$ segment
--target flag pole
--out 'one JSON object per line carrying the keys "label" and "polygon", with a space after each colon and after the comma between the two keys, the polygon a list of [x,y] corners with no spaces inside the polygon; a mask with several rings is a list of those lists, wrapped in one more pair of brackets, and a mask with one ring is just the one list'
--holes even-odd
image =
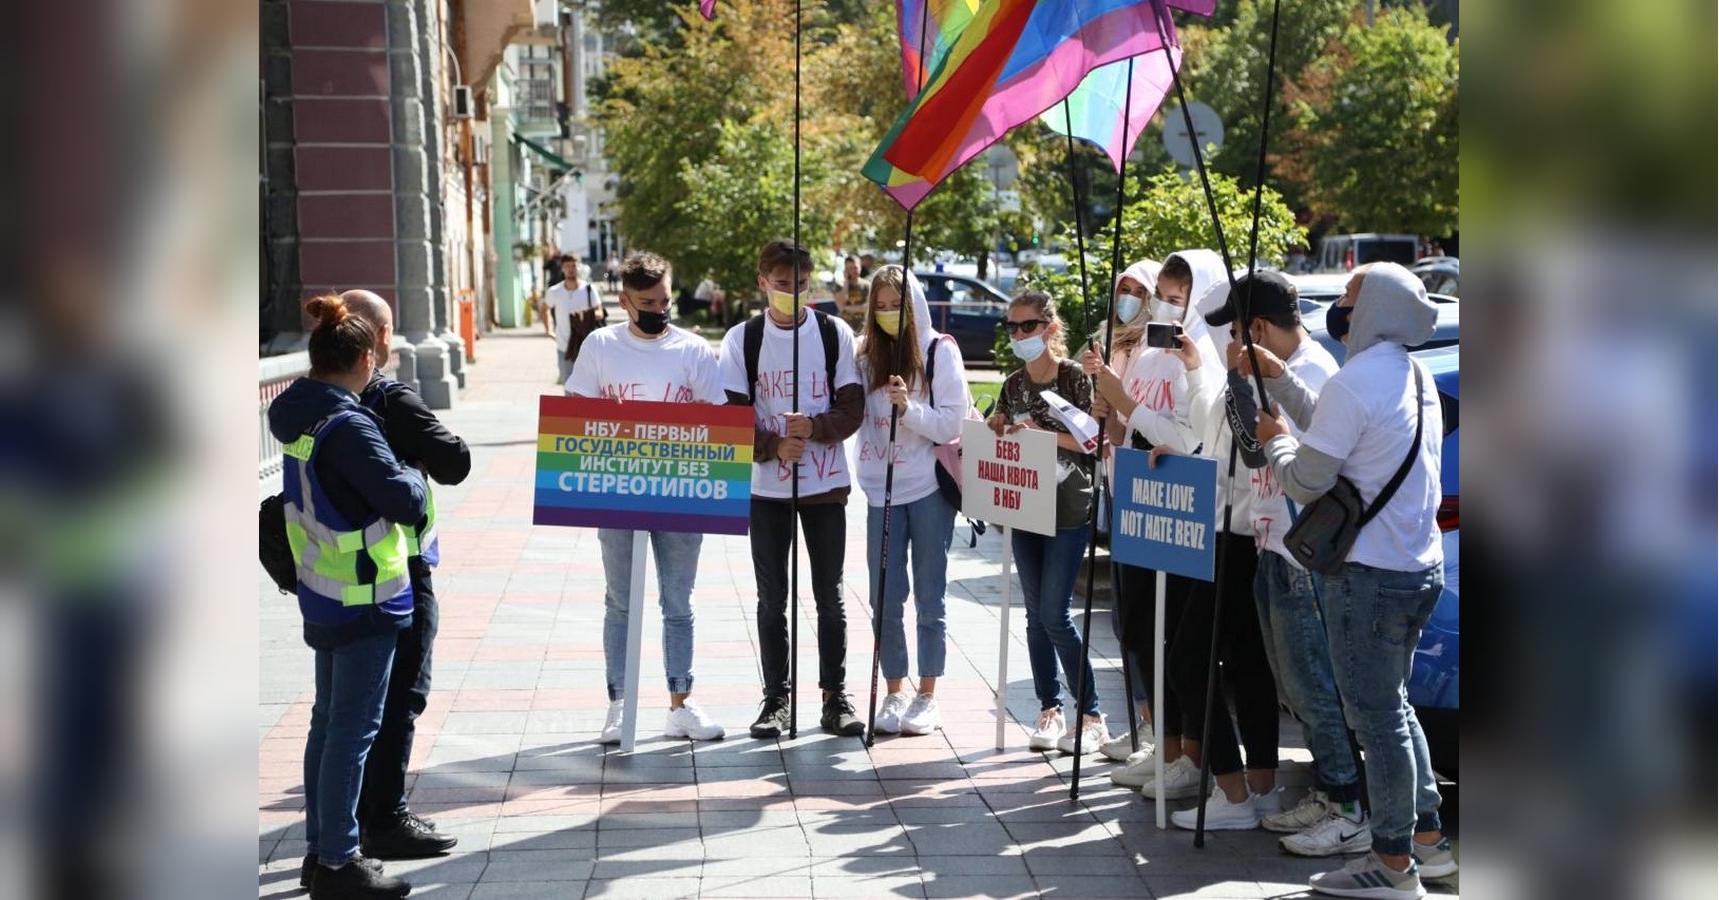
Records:
{"label": "flag pole", "polygon": [[[1135,58],[1129,57],[1127,65],[1125,95],[1122,118],[1122,142],[1118,172],[1115,211],[1113,223],[1111,280],[1113,284],[1110,303],[1111,311],[1106,320],[1106,333],[1103,358],[1107,366],[1111,359],[1115,293],[1123,268],[1121,239],[1126,198],[1126,169],[1130,149],[1132,85]],[[1113,597],[1113,615],[1117,617],[1121,639],[1120,654],[1131,752],[1138,752],[1139,746],[1130,654],[1126,639],[1128,633],[1117,564],[1112,557],[1110,568]],[[1093,533],[1088,540],[1094,545],[1089,558],[1095,563],[1097,528],[1097,511],[1095,501]],[[1101,452],[1107,439],[1108,415],[1100,420]],[[1091,565],[1089,565],[1088,594],[1092,592]],[[1114,458],[1115,446],[1108,449]],[[1090,658],[1090,648],[1085,651]]]}
{"label": "flag pole", "polygon": [[[795,298],[792,325],[792,378],[791,413],[799,414],[800,327],[802,314],[800,282],[801,224],[800,196],[801,182],[801,2],[796,0],[794,28],[794,119],[793,200],[792,216],[794,275],[793,289]],[[800,469],[802,465],[797,458],[792,465],[791,512],[789,527],[791,544],[789,605],[790,625],[790,710],[789,739],[797,738],[799,596],[798,591]]]}
{"label": "flag pole", "polygon": [[[891,403],[890,426],[885,458],[885,482],[880,533],[879,566],[872,606],[873,632],[874,637],[867,725],[863,744],[869,748],[875,744],[877,703],[879,686],[883,617],[891,532],[893,479],[895,467],[895,450],[900,409]],[[915,283],[912,272],[913,209],[909,208],[906,213],[902,266],[902,288],[899,300],[903,318],[911,317],[915,305],[912,294]],[[925,70],[924,50],[930,3],[922,3],[917,65],[915,97],[922,90]],[[898,373],[902,372],[905,352],[905,329],[900,329],[894,339],[893,370]]]}

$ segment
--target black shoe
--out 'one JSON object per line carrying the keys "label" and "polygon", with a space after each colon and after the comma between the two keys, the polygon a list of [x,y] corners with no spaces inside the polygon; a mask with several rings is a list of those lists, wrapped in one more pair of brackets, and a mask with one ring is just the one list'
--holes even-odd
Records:
{"label": "black shoe", "polygon": [[385,827],[368,829],[360,838],[364,855],[380,859],[410,859],[434,856],[444,853],[457,844],[457,838],[436,832],[428,823],[409,812]]}
{"label": "black shoe", "polygon": [[[308,890],[311,886],[314,873],[319,864],[315,855],[307,855],[301,865],[300,887]],[[381,873],[382,866],[379,860],[361,856],[353,860],[358,864],[367,866]]]}
{"label": "black shoe", "polygon": [[767,696],[762,703],[760,714],[750,728],[750,736],[757,739],[764,739],[778,737],[790,731],[790,705],[787,696]]}
{"label": "black shoe", "polygon": [[310,890],[311,900],[395,900],[408,896],[412,886],[401,878],[385,875],[379,862],[358,858],[336,870],[318,865],[313,875]]}
{"label": "black shoe", "polygon": [[857,715],[850,698],[841,692],[829,696],[824,702],[821,723],[824,730],[829,733],[846,736],[859,736],[864,734],[865,724]]}

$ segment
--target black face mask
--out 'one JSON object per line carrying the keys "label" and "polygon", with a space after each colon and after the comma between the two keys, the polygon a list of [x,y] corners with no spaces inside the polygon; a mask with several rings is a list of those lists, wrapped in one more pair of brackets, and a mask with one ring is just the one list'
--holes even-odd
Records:
{"label": "black face mask", "polygon": [[654,336],[660,334],[665,331],[669,323],[669,318],[667,312],[649,312],[641,310],[635,310],[634,325],[644,334]]}

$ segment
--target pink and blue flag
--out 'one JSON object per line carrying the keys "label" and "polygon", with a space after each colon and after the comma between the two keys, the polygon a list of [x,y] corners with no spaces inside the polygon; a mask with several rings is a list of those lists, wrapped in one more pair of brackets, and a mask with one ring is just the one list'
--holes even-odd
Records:
{"label": "pink and blue flag", "polygon": [[704,19],[709,20],[713,20],[715,11],[716,0],[700,0],[700,11]]}
{"label": "pink and blue flag", "polygon": [[[1040,114],[1040,120],[1058,134],[1068,134],[1071,122],[1073,137],[1095,145],[1105,152],[1117,172],[1123,172],[1124,163],[1172,87],[1172,70],[1180,66],[1181,52],[1173,38],[1167,52],[1154,52],[1107,64],[1092,70],[1066,98],[1067,112],[1060,103]],[[1122,121],[1125,108],[1128,122]]]}
{"label": "pink and blue flag", "polygon": [[[1172,26],[1165,0],[984,0],[974,7],[961,0],[903,0],[897,11],[902,20],[941,12],[945,19],[927,22],[927,72],[924,83],[862,170],[905,208],[912,208],[950,173],[1017,126],[1063,100],[1096,67],[1161,50]],[[1175,0],[1177,6],[1209,15],[1215,0]],[[917,67],[909,72],[911,80],[919,79]],[[961,15],[966,23],[954,27]]]}

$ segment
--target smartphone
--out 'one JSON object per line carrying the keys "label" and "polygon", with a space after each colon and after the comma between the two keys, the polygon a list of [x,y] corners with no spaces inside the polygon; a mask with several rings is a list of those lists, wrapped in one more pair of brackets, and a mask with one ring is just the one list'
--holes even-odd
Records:
{"label": "smartphone", "polygon": [[1146,329],[1145,342],[1148,347],[1171,349],[1181,349],[1183,330],[1181,324],[1152,322],[1147,324]]}

